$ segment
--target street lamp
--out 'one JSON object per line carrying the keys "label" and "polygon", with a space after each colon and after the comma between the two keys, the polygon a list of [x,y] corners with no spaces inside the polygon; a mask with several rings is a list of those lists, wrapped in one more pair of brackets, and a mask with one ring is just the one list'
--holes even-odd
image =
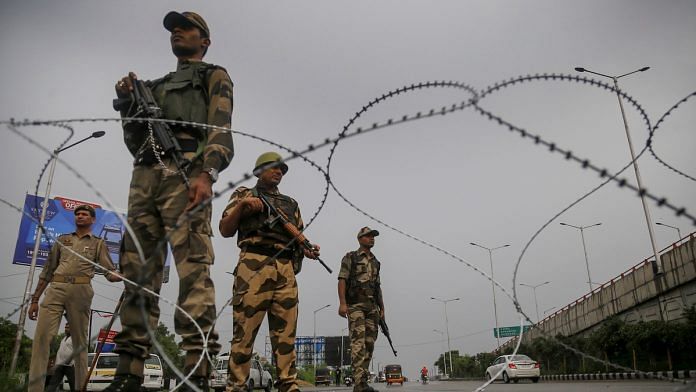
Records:
{"label": "street lamp", "polygon": [[446,300],[438,299],[440,298],[431,297],[432,300],[435,300],[440,302],[444,304],[444,309],[446,325],[447,341],[447,346],[449,354],[450,371],[450,375],[453,375],[452,360],[450,342],[450,338],[448,326],[447,304],[448,302],[460,300],[460,298],[454,298]]}
{"label": "street lamp", "polygon": [[341,360],[340,358],[341,372],[343,367],[344,349],[344,334],[349,328],[347,327],[345,328],[343,328],[341,332]]}
{"label": "street lamp", "polygon": [[584,236],[584,229],[593,227],[601,225],[602,222],[587,226],[575,226],[570,224],[564,223],[560,223],[560,225],[572,227],[580,230],[583,247],[588,277],[588,282],[590,289],[590,293],[593,289],[592,282],[590,275],[590,271],[585,241]]}
{"label": "street lamp", "polygon": [[[447,370],[446,353],[443,353],[443,359],[444,375],[446,379],[447,377]],[[437,329],[433,329],[433,332],[439,333],[444,340],[445,333],[444,332]]]}
{"label": "street lamp", "polygon": [[500,340],[498,332],[498,325],[497,308],[495,292],[495,287],[493,270],[493,266],[492,251],[510,246],[509,244],[504,245],[493,248],[489,248],[472,242],[470,244],[484,249],[489,252],[489,256],[491,271],[491,280],[493,296],[494,311],[495,325],[495,333],[498,347],[500,347]]}
{"label": "street lamp", "polygon": [[24,332],[24,328],[28,309],[27,304],[31,291],[33,282],[33,278],[36,267],[36,262],[41,240],[50,193],[51,188],[56,166],[58,154],[68,149],[92,138],[99,138],[105,135],[106,131],[94,131],[91,135],[65,147],[54,150],[51,159],[51,165],[48,176],[45,194],[38,226],[36,232],[34,247],[31,260],[29,273],[27,279],[20,312],[10,368],[9,372],[12,376],[15,370],[22,336]]}
{"label": "street lamp", "polygon": [[678,227],[676,227],[666,224],[660,222],[656,222],[655,224],[661,226],[663,226],[674,229],[677,231],[678,237],[678,242],[682,238],[680,230]]}
{"label": "street lamp", "polygon": [[328,304],[326,305],[321,307],[313,311],[314,312],[313,327],[313,361],[315,386],[316,384],[316,369],[317,365],[316,360],[316,344],[317,346],[316,337],[316,314],[320,311],[331,306],[332,305]]}
{"label": "street lamp", "polygon": [[540,320],[539,315],[538,303],[537,299],[536,290],[537,288],[545,285],[550,283],[550,281],[547,281],[537,285],[530,285],[522,283],[519,285],[531,288],[532,288],[534,293],[535,304],[536,310],[537,322]]}
{"label": "street lamp", "polygon": [[638,187],[640,191],[639,194],[641,199],[652,247],[655,259],[655,263],[658,273],[662,273],[662,268],[659,256],[651,217],[644,192],[645,189],[642,183],[642,179],[640,173],[633,146],[628,123],[619,91],[618,79],[638,72],[644,72],[651,67],[644,67],[622,75],[616,76],[612,76],[589,70],[582,67],[576,67],[575,70],[579,72],[586,72],[600,76],[609,78],[613,80],[614,85],[621,112],[633,165]]}
{"label": "street lamp", "polygon": [[551,307],[543,311],[543,316],[544,316],[549,312],[557,308],[554,306],[555,307]]}

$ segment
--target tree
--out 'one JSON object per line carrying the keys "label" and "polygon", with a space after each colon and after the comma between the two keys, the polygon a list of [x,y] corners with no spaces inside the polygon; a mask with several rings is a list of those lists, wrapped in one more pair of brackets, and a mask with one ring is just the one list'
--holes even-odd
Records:
{"label": "tree", "polygon": [[[9,371],[12,356],[12,352],[15,342],[17,330],[17,325],[9,320],[8,320],[0,316],[0,370],[3,372]],[[22,335],[19,354],[16,371],[19,372],[24,372],[28,371],[31,353],[32,340],[25,335]]]}
{"label": "tree", "polygon": [[158,326],[154,331],[157,342],[162,346],[162,352],[158,351],[157,347],[153,345],[152,352],[161,356],[164,368],[163,371],[165,379],[176,378],[174,371],[164,360],[164,356],[168,357],[180,371],[183,370],[184,364],[184,356],[175,340],[175,334],[171,333],[165,325],[161,321]]}

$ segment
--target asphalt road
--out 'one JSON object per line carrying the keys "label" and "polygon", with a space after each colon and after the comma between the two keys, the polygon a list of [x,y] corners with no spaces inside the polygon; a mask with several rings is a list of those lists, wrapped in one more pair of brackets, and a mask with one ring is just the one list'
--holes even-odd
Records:
{"label": "asphalt road", "polygon": [[[622,392],[696,392],[696,382],[688,385],[658,381],[622,381],[541,381],[535,384],[530,381],[521,381],[517,384],[505,384],[499,381],[485,388],[484,392],[497,392],[501,391],[520,392],[574,392],[597,391]],[[418,391],[475,391],[484,382],[464,381],[452,381],[444,382],[434,381],[424,385],[413,382],[406,383],[402,386],[392,386],[388,387],[384,384],[371,384],[373,388],[383,391],[395,392]],[[322,387],[318,388],[303,388],[303,391],[352,391],[352,388],[344,387]]]}

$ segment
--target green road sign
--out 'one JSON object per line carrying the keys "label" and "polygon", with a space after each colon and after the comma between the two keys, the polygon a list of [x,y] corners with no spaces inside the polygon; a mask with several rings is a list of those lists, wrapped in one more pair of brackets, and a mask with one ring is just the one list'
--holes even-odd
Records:
{"label": "green road sign", "polygon": [[[494,337],[506,337],[519,336],[520,332],[520,326],[518,325],[516,326],[500,327],[496,330],[494,327]],[[530,325],[524,325],[524,332],[527,332],[532,326]]]}

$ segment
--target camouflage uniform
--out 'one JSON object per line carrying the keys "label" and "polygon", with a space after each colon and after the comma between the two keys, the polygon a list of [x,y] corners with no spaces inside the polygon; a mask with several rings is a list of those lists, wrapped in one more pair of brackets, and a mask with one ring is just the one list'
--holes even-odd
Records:
{"label": "camouflage uniform", "polygon": [[[229,366],[229,375],[227,391],[247,391],[246,381],[249,376],[253,345],[261,323],[267,312],[273,353],[277,369],[277,386],[280,392],[299,390],[296,384],[296,362],[295,343],[298,309],[298,289],[295,275],[304,256],[299,246],[295,245],[285,248],[293,239],[279,223],[271,227],[264,225],[268,212],[265,208],[263,212],[241,219],[238,231],[238,245],[241,250],[238,264],[235,269],[235,279],[233,291],[233,336]],[[302,231],[303,224],[298,204],[294,199],[276,192],[262,189],[258,183],[254,189],[240,187],[232,195],[223,216],[236,207],[243,198],[255,196],[261,191],[277,209],[281,210]]]}
{"label": "camouflage uniform", "polygon": [[64,313],[67,313],[74,350],[78,350],[79,354],[75,359],[75,380],[85,380],[87,368],[88,325],[91,305],[94,292],[90,283],[95,273],[95,266],[77,256],[65,247],[111,271],[115,270],[104,240],[90,233],[81,237],[74,231],[73,233],[59,236],[50,251],[48,259],[39,278],[50,283],[45,292],[44,298],[40,305],[32,349],[28,392],[43,391],[49,353],[48,348],[56,335]]}
{"label": "camouflage uniform", "polygon": [[[168,236],[180,281],[177,304],[189,314],[206,334],[210,331],[207,347],[191,320],[177,309],[175,313],[175,331],[182,337],[181,348],[186,351],[185,371],[192,369],[205,348],[212,356],[219,351],[218,336],[212,328],[216,317],[214,284],[210,277],[210,266],[214,260],[211,238],[213,232],[210,223],[212,209],[210,204],[196,213],[179,227],[174,229],[188,202],[188,191],[180,176],[171,172],[177,170],[171,159],[163,156],[162,162],[166,168],[151,156],[152,148],[144,139],[148,129],[143,123],[124,123],[124,139],[129,150],[135,158],[128,203],[128,222],[132,228],[145,256],[145,260],[140,259],[134,240],[127,231],[122,244],[120,265],[124,276],[157,293],[161,290],[166,249],[165,236]],[[158,80],[147,82],[165,117],[171,119],[196,122],[228,128],[231,124],[232,102],[232,83],[225,69],[203,61],[179,61],[177,70]],[[146,323],[153,329],[157,326],[160,313],[157,298],[131,285],[126,285],[126,291],[120,314],[123,328],[115,339],[120,357],[117,374],[143,377],[143,367],[151,346]],[[193,180],[203,171],[211,168],[222,172],[233,158],[233,146],[231,133],[215,129],[204,129],[182,126],[171,126],[185,153],[184,157],[192,162],[187,175]],[[210,372],[208,361],[203,360],[193,376],[206,376]],[[123,111],[122,117],[131,114]]]}
{"label": "camouflage uniform", "polygon": [[360,249],[349,252],[343,257],[338,278],[346,280],[346,300],[348,307],[348,315],[351,345],[351,356],[353,372],[354,390],[361,390],[366,387],[369,376],[369,367],[378,333],[378,329],[380,317],[380,309],[378,303],[378,298],[381,294],[379,271],[380,263],[374,255]]}

